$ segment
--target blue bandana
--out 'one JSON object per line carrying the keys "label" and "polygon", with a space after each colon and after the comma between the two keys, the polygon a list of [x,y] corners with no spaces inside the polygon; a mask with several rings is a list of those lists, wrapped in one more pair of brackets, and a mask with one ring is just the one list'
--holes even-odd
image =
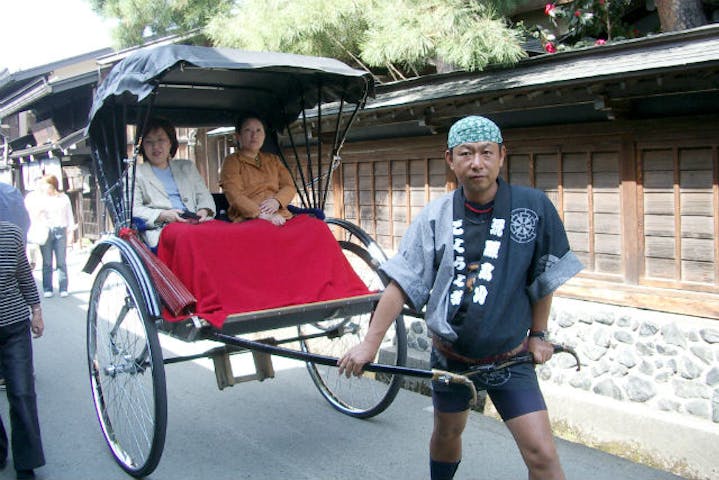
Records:
{"label": "blue bandana", "polygon": [[477,116],[468,116],[454,123],[450,129],[448,136],[448,148],[451,149],[457,146],[465,143],[488,142],[493,142],[499,144],[503,143],[503,139],[499,127],[493,122],[485,117]]}

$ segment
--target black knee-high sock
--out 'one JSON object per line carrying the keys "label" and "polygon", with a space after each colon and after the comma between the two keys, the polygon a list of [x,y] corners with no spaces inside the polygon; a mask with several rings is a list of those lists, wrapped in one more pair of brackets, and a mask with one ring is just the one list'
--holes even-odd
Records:
{"label": "black knee-high sock", "polygon": [[460,462],[444,462],[436,461],[430,458],[430,470],[431,480],[452,480]]}

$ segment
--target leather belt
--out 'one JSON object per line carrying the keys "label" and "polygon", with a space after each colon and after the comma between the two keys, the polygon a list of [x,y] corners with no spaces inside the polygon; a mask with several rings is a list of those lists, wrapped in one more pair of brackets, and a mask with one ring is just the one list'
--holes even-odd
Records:
{"label": "leather belt", "polygon": [[508,359],[522,352],[527,350],[528,339],[526,338],[516,347],[509,351],[502,353],[481,358],[475,358],[467,357],[456,352],[452,348],[449,344],[445,342],[437,336],[433,336],[432,339],[433,346],[443,355],[447,358],[452,360],[474,365],[489,364]]}

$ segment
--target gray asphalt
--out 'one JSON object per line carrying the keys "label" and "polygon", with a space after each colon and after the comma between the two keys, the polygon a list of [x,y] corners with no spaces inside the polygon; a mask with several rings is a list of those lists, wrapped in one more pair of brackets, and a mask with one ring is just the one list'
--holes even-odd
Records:
{"label": "gray asphalt", "polygon": [[[318,393],[302,364],[291,361],[279,361],[275,380],[245,383],[219,392],[212,371],[195,362],[166,366],[169,419],[164,453],[157,470],[147,478],[155,480],[198,479],[311,479],[315,480],[416,479],[428,478],[427,446],[432,424],[430,398],[404,390],[386,412],[371,420],[358,420],[342,415],[331,408]],[[116,465],[102,437],[92,405],[85,356],[85,317],[90,277],[79,272],[79,258],[73,257],[69,298],[44,299],[46,335],[34,343],[36,376],[40,415],[47,465],[37,470],[37,478],[57,480],[99,479],[116,480],[131,478]],[[526,479],[526,471],[511,436],[500,421],[472,413],[464,438],[464,457],[456,479]],[[614,480],[618,479],[655,480],[680,478],[580,445],[557,439],[559,452],[568,479]],[[11,460],[0,474],[0,480],[14,478]],[[7,422],[7,403],[4,395],[0,395],[1,413]],[[163,348],[176,349],[175,342],[163,341]]]}

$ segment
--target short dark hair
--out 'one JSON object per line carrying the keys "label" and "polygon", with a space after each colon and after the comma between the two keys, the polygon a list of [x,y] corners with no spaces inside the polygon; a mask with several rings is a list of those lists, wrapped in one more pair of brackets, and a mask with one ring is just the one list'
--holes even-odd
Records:
{"label": "short dark hair", "polygon": [[[171,142],[170,159],[174,158],[179,146],[176,130],[173,124],[167,119],[159,117],[154,117],[149,119],[143,128],[143,138],[151,131],[159,129],[163,130],[168,136]],[[140,145],[140,154],[145,158],[144,145]]]}
{"label": "short dark hair", "polygon": [[248,112],[236,118],[235,125],[235,133],[239,134],[244,123],[252,119],[260,121],[266,133],[267,133],[267,124],[263,118],[253,112]]}

